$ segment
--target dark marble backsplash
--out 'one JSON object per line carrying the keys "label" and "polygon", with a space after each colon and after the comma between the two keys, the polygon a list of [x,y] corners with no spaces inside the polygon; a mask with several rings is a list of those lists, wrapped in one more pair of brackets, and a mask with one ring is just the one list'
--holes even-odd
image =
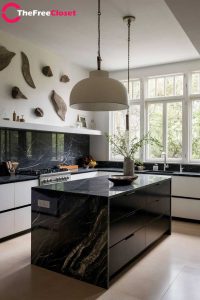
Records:
{"label": "dark marble backsplash", "polygon": [[0,161],[6,161],[11,160],[20,162],[19,168],[45,168],[54,166],[60,162],[68,164],[76,164],[80,157],[89,154],[89,135],[84,135],[64,133],[38,132],[40,131],[17,130],[9,129],[0,129]]}

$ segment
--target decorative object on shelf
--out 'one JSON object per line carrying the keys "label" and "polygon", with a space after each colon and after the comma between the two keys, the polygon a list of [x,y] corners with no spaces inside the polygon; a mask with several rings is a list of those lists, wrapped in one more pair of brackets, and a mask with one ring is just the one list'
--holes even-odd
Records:
{"label": "decorative object on shelf", "polygon": [[16,53],[8,51],[5,47],[1,46],[0,47],[0,71],[1,71],[7,67],[10,63],[12,59],[16,54]]}
{"label": "decorative object on shelf", "polygon": [[46,66],[42,68],[42,72],[44,76],[45,75],[47,77],[52,77],[53,75],[52,71],[50,67],[51,66]]}
{"label": "decorative object on shelf", "polygon": [[17,117],[15,110],[13,113],[13,121],[16,121],[16,117]]}
{"label": "decorative object on shelf", "polygon": [[80,110],[91,111],[112,111],[123,110],[128,108],[128,101],[127,92],[124,85],[120,82],[116,80],[109,78],[109,72],[101,70],[101,61],[102,61],[100,52],[101,32],[100,33],[101,25],[101,13],[100,0],[98,0],[98,47],[97,66],[97,70],[90,72],[89,78],[84,79],[78,82],[73,88],[70,95],[70,107]]}
{"label": "decorative object on shelf", "polygon": [[21,91],[18,87],[13,87],[12,90],[12,98],[17,99],[27,99],[27,98]]}
{"label": "decorative object on shelf", "polygon": [[76,128],[81,128],[82,126],[82,121],[81,123],[79,115],[77,115]]}
{"label": "decorative object on shelf", "polygon": [[85,116],[80,116],[79,119],[82,125],[82,127],[87,128],[86,121],[86,120]]}
{"label": "decorative object on shelf", "polygon": [[130,185],[133,181],[137,179],[138,177],[137,175],[131,176],[114,175],[113,175],[112,175],[108,177],[108,180],[112,182],[113,183],[115,183],[113,184],[119,186],[124,185]]}
{"label": "decorative object on shelf", "polygon": [[70,78],[66,75],[62,75],[60,79],[60,82],[66,83],[70,81]]}
{"label": "decorative object on shelf", "polygon": [[63,99],[54,91],[52,91],[52,97],[51,97],[54,107],[56,111],[56,112],[60,118],[64,121],[65,121],[65,117],[67,110],[67,106]]}
{"label": "decorative object on shelf", "polygon": [[119,131],[117,135],[106,135],[107,141],[111,144],[112,148],[111,149],[113,154],[115,155],[119,155],[123,157],[124,157],[124,175],[127,176],[133,176],[134,174],[134,163],[135,155],[138,151],[141,148],[146,144],[155,145],[155,144],[160,147],[162,148],[162,147],[159,141],[155,138],[151,137],[149,133],[146,134],[143,138],[139,140],[136,137],[131,139],[129,136],[129,131],[124,132],[120,132]]}
{"label": "decorative object on shelf", "polygon": [[19,164],[19,162],[11,161],[7,161],[6,164],[7,169],[10,175],[15,175],[16,170]]}
{"label": "decorative object on shelf", "polygon": [[90,128],[92,129],[96,129],[96,125],[94,120],[92,119],[90,123]]}
{"label": "decorative object on shelf", "polygon": [[20,119],[20,122],[25,122],[24,116],[22,115]]}
{"label": "decorative object on shelf", "polygon": [[36,88],[36,87],[33,81],[30,71],[30,66],[28,58],[24,52],[21,52],[22,62],[22,73],[24,78],[28,85],[32,87],[32,88]]}
{"label": "decorative object on shelf", "polygon": [[44,115],[44,113],[42,109],[38,107],[36,108],[35,108],[34,112],[37,117],[43,117]]}
{"label": "decorative object on shelf", "polygon": [[9,121],[10,119],[11,118],[5,117],[4,116],[3,120]]}
{"label": "decorative object on shelf", "polygon": [[20,118],[18,114],[16,120],[18,122],[20,122]]}

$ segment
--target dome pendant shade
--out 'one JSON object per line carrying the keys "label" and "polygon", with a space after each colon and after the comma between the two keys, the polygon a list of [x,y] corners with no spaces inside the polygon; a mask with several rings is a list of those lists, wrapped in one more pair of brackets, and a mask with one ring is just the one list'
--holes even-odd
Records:
{"label": "dome pendant shade", "polygon": [[125,86],[120,82],[114,79],[109,78],[109,74],[107,71],[97,70],[92,72],[91,70],[89,78],[84,79],[77,83],[73,88],[70,95],[70,107],[75,109],[87,111],[111,111],[124,110],[128,108],[128,95]]}

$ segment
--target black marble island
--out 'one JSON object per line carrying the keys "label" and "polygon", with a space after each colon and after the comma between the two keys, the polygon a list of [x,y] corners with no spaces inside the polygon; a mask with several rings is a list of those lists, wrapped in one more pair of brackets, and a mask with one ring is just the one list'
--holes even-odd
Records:
{"label": "black marble island", "polygon": [[33,264],[103,287],[108,288],[111,277],[129,262],[165,234],[171,234],[171,178],[166,176],[140,174],[137,179],[132,185],[122,186],[114,186],[108,179],[108,175],[89,179],[85,179],[45,186],[32,188],[32,223],[31,246],[31,260]]}

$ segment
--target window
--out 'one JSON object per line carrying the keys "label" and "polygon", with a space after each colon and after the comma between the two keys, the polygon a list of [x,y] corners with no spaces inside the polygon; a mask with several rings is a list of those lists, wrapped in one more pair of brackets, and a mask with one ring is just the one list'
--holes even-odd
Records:
{"label": "window", "polygon": [[[168,162],[178,162],[187,163],[191,162],[200,163],[200,71],[195,71],[190,74],[174,74],[150,77],[147,78],[131,80],[130,87],[129,105],[130,119],[130,136],[139,138],[149,131],[151,136],[158,139],[162,147],[155,145],[147,145],[143,151],[137,153],[137,157],[144,161],[158,162],[162,160],[161,153],[166,152]],[[111,113],[112,118],[111,133],[116,133],[120,130],[121,132],[125,131],[125,121],[126,111]],[[115,157],[111,156],[111,159],[118,159],[122,160],[122,157]],[[127,81],[122,82],[127,88]],[[189,85],[189,91],[187,87]]]}
{"label": "window", "polygon": [[181,74],[177,75],[171,75],[159,77],[154,77],[148,78],[147,83],[147,98],[151,98],[168,97],[182,96],[183,94],[183,76],[184,75]]}
{"label": "window", "polygon": [[[147,105],[148,123],[148,131],[155,139],[156,137],[162,146],[163,143],[163,104],[161,103],[151,103]],[[155,159],[155,158],[159,158],[161,155],[162,149],[159,147],[155,145],[151,145],[153,146],[148,146],[148,158]]]}
{"label": "window", "polygon": [[[129,100],[140,100],[141,96],[141,84],[140,80],[136,79],[134,80],[130,80],[129,85]],[[128,83],[127,81],[123,81],[123,83],[127,90],[128,90]]]}
{"label": "window", "polygon": [[193,72],[191,78],[191,94],[195,95],[196,94],[200,94],[200,72]]}
{"label": "window", "polygon": [[200,159],[200,100],[196,100],[192,101],[192,142],[192,155],[191,159],[193,160]]}

